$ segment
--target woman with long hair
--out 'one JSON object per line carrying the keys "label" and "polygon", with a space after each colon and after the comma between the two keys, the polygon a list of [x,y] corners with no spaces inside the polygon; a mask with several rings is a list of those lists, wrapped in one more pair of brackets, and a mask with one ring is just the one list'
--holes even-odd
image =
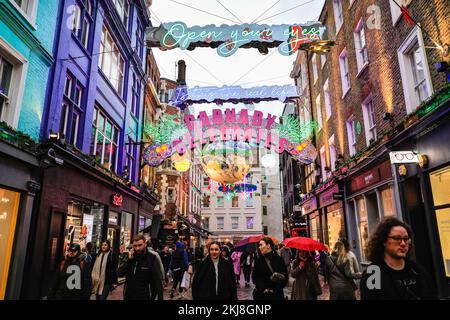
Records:
{"label": "woman with long hair", "polygon": [[311,253],[307,251],[301,250],[297,250],[297,256],[293,263],[291,274],[291,276],[295,279],[292,290],[291,300],[317,300],[317,297],[322,294],[321,286],[318,275],[318,270],[315,263],[314,259]]}
{"label": "woman with long hair", "polygon": [[361,272],[353,272],[344,244],[339,240],[335,245],[332,255],[326,258],[326,277],[330,287],[330,300],[356,300],[355,290],[358,288],[354,280],[361,278]]}
{"label": "woman with long hair", "polygon": [[216,241],[209,243],[208,250],[208,255],[198,266],[193,276],[192,291],[193,300],[237,300],[237,295],[236,280],[232,263],[228,262],[223,258],[221,253],[222,251],[221,244]]}
{"label": "woman with long hair", "polygon": [[266,236],[259,241],[259,246],[260,254],[255,263],[252,278],[255,288],[253,295],[255,300],[284,300],[284,296],[283,289],[288,282],[288,275],[286,266],[283,260],[276,251],[273,240]]}

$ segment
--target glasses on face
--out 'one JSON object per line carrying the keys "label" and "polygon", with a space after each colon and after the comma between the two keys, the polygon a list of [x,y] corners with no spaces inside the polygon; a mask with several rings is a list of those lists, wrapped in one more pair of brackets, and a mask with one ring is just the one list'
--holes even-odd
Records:
{"label": "glasses on face", "polygon": [[406,244],[410,244],[411,242],[411,238],[408,236],[403,237],[399,236],[388,236],[387,238],[394,240],[396,243],[400,245],[402,242],[403,240]]}

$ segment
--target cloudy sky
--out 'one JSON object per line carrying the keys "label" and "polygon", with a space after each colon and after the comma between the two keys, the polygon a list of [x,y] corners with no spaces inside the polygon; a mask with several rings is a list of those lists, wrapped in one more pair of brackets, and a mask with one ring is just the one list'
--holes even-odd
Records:
{"label": "cloudy sky", "polygon": [[[288,57],[280,55],[275,48],[269,50],[269,55],[261,55],[257,49],[240,49],[230,57],[220,57],[214,48],[198,48],[192,51],[176,49],[167,51],[153,50],[162,77],[175,79],[175,62],[181,59],[186,60],[187,68],[187,82],[189,86],[209,86],[240,85],[244,87],[293,84],[289,76],[295,59],[295,55]],[[255,23],[272,25],[281,24],[296,24],[317,20],[325,0],[154,0],[151,9],[151,19],[154,26],[158,26],[161,22],[168,22],[183,21],[187,26],[215,24],[217,25],[228,24],[250,23],[256,20]],[[270,111],[274,114],[281,114],[283,107],[281,103],[272,102],[258,105],[258,109],[264,112]],[[196,106],[196,112],[203,110],[210,110],[211,106]],[[181,5],[184,4],[211,13],[212,15]]]}

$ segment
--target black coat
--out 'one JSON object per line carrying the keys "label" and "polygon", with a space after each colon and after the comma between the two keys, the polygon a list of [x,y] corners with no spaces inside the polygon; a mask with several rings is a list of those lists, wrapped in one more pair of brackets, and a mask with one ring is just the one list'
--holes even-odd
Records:
{"label": "black coat", "polygon": [[[80,255],[75,258],[71,259],[67,257],[60,263],[57,270],[48,295],[48,300],[89,300],[90,298],[92,285],[91,272],[88,264],[85,260],[84,255]],[[77,275],[76,267],[79,267],[80,273],[80,289],[70,288],[67,286],[71,284],[77,285],[77,281],[75,278]]]}
{"label": "black coat", "polygon": [[156,255],[150,253],[145,250],[143,255],[138,255],[135,253],[134,258],[130,260],[127,258],[119,268],[118,273],[119,276],[126,276],[126,281],[124,289],[124,300],[154,300],[157,294],[159,300],[163,300],[163,291],[160,267],[156,262]]}
{"label": "black coat", "polygon": [[169,252],[160,251],[159,253],[161,260],[163,264],[164,270],[167,272],[169,268],[171,259],[171,253]]}
{"label": "black coat", "polygon": [[[399,279],[398,272],[389,267],[383,262],[378,264],[380,272],[380,289],[370,288],[367,285],[375,283],[371,277],[374,273],[368,274],[366,269],[361,280],[360,285],[361,300],[425,300],[436,299],[436,297],[431,279],[429,275],[425,269],[416,263],[407,261],[404,269],[402,272],[403,281]],[[403,285],[406,281],[409,285],[407,286]]]}
{"label": "black coat", "polygon": [[[110,251],[110,255],[109,253],[106,263],[105,278],[105,284],[108,285],[118,284],[118,278],[117,274],[118,264],[118,257],[114,252]],[[94,257],[91,266],[92,264],[91,270],[95,264],[97,258],[101,259],[101,255],[102,253],[101,251],[96,255],[94,255]]]}
{"label": "black coat", "polygon": [[[271,250],[271,252],[264,255],[259,256],[255,263],[252,276],[253,283],[255,284],[255,288],[254,295],[255,300],[283,300],[284,298],[283,288],[287,285],[289,278],[286,266],[282,258],[275,252]],[[266,257],[270,262],[274,272],[282,273],[285,277],[285,280],[281,283],[276,283],[270,280],[270,278],[273,273],[268,266],[264,257]],[[275,292],[272,294],[266,294],[262,293],[267,289],[271,289]]]}
{"label": "black coat", "polygon": [[234,273],[233,265],[229,262],[225,261],[222,257],[219,258],[218,269],[218,295],[216,295],[216,277],[214,265],[212,259],[208,256],[198,265],[193,277],[192,288],[192,292],[193,300],[237,300],[237,296],[236,279]]}

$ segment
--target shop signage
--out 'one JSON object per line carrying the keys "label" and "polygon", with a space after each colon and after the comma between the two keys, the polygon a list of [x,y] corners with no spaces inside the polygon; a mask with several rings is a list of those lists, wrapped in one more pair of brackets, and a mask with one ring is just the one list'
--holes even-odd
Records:
{"label": "shop signage", "polygon": [[350,192],[353,193],[380,182],[384,180],[388,180],[392,177],[391,166],[389,161],[385,161],[385,162],[357,176],[350,181]]}
{"label": "shop signage", "polygon": [[118,206],[118,207],[122,206],[123,200],[123,196],[121,195],[116,194],[114,195],[113,196],[113,204],[114,206]]}
{"label": "shop signage", "polygon": [[336,200],[343,200],[344,198],[344,194],[342,193],[337,192],[339,193],[333,193],[333,199]]}
{"label": "shop signage", "polygon": [[323,207],[327,206],[330,204],[331,204],[337,200],[335,199],[334,198],[334,194],[339,192],[339,188],[336,184],[333,188],[325,192],[319,196],[320,206]]}
{"label": "shop signage", "polygon": [[231,25],[222,25],[218,26],[214,25],[188,27],[185,23],[181,22],[162,23],[159,27],[153,27],[146,30],[146,38],[147,44],[151,47],[159,47],[163,50],[167,50],[177,48],[184,49],[193,49],[197,47],[217,47],[218,54],[223,57],[228,57],[232,55],[241,47],[251,47],[256,48],[260,47],[262,43],[275,44],[278,48],[279,53],[285,56],[292,55],[300,49],[304,49],[308,48],[308,44],[324,39],[326,27],[319,22],[310,22],[306,24],[288,25],[263,25],[253,24]]}
{"label": "shop signage", "polygon": [[302,205],[302,215],[304,215],[312,212],[316,210],[317,208],[317,199],[316,197],[312,197],[311,199],[306,202]]}
{"label": "shop signage", "polygon": [[411,151],[394,151],[396,152],[391,152],[389,153],[390,159],[392,164],[416,163],[419,163],[418,155]]}
{"label": "shop signage", "polygon": [[301,206],[299,205],[294,205],[294,212],[300,212],[301,210]]}

